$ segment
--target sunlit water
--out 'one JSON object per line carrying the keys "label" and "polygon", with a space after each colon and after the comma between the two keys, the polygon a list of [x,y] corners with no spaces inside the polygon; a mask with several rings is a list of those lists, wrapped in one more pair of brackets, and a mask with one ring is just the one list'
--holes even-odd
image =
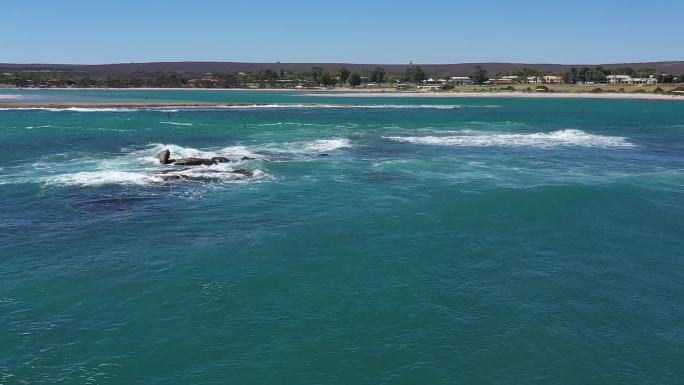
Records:
{"label": "sunlit water", "polygon": [[[46,102],[197,101],[262,103],[266,106],[201,108],[0,110],[0,384],[676,384],[684,378],[684,103],[667,101],[380,98],[324,98],[284,92],[203,91],[6,91],[0,102]],[[174,167],[160,165],[153,156],[167,148],[176,157],[226,156],[234,162],[183,169],[184,179],[165,181],[159,172]],[[236,168],[253,170],[253,177],[232,173]]]}

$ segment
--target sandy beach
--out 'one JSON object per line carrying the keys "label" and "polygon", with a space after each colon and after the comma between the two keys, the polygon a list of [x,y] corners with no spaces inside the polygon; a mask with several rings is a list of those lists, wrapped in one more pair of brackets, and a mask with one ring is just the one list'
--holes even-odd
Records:
{"label": "sandy beach", "polygon": [[[608,92],[600,93],[578,92],[548,92],[544,93],[522,92],[420,92],[412,91],[397,91],[393,89],[339,89],[313,88],[303,89],[246,89],[242,88],[228,89],[203,88],[65,88],[46,88],[37,90],[73,91],[86,90],[131,91],[246,91],[262,92],[266,91],[289,92],[299,93],[303,96],[329,98],[341,97],[360,98],[498,98],[530,98],[581,99],[615,99],[638,100],[665,100],[684,101],[684,95],[672,95],[645,93],[628,93]],[[84,108],[111,107],[166,107],[173,106],[182,107],[239,106],[241,103],[204,103],[154,102],[150,103],[140,102],[109,104],[111,103],[43,103],[35,101],[29,102],[20,102],[16,99],[23,99],[23,95],[7,94],[0,94],[0,108],[27,108],[36,107],[59,108],[80,107]],[[35,90],[14,88],[10,90]]]}
{"label": "sandy beach", "polygon": [[598,99],[632,99],[655,100],[675,100],[684,101],[684,95],[641,94],[635,93],[540,93],[515,92],[494,92],[490,93],[480,92],[443,92],[439,93],[421,92],[398,92],[394,91],[390,92],[374,91],[363,92],[358,91],[354,92],[314,93],[307,94],[304,96],[321,97],[381,97],[385,98],[394,97],[413,97],[436,98],[575,98]]}
{"label": "sandy beach", "polygon": [[[237,103],[215,102],[195,102],[191,103],[181,102],[129,102],[123,103],[119,102],[113,103],[103,102],[95,103],[89,102],[85,103],[81,102],[66,103],[68,102],[54,103],[42,103],[38,102],[24,103],[16,103],[18,102],[6,103],[0,102],[0,109],[59,109],[80,108],[84,109],[103,108],[164,108],[168,107],[189,108],[198,107],[196,108],[207,107],[246,107],[268,105],[259,103]],[[299,103],[293,103],[297,105],[302,105]]]}

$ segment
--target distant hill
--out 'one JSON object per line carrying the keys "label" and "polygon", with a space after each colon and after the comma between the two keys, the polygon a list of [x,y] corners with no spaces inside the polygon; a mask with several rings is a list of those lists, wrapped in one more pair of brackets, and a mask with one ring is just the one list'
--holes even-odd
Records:
{"label": "distant hill", "polygon": [[[0,63],[0,72],[35,71],[70,73],[82,73],[98,75],[109,74],[154,73],[165,72],[192,73],[233,72],[250,72],[268,69],[301,72],[309,71],[313,67],[321,67],[325,69],[334,70],[344,67],[351,71],[363,73],[372,71],[375,67],[381,67],[389,74],[403,73],[410,65],[406,64],[364,64],[342,63],[258,63],[236,62],[151,62],[147,63],[130,63],[87,65],[73,64],[18,64]],[[568,72],[572,67],[593,67],[597,64],[575,64],[571,65],[559,64],[496,63],[460,63],[456,64],[419,64],[431,76],[443,74],[449,74],[459,76],[469,75],[478,64],[492,74],[503,72],[511,72],[525,68],[537,69],[558,73]],[[602,64],[606,68],[610,69],[622,67],[631,67],[635,69],[651,68],[670,74],[684,74],[684,61],[669,61],[665,62],[620,63]]]}

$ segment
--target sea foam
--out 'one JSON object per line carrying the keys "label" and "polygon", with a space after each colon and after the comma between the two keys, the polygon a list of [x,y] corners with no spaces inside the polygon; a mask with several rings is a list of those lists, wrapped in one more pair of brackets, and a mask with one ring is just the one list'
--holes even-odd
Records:
{"label": "sea foam", "polygon": [[597,135],[574,129],[566,129],[547,133],[490,133],[469,130],[462,131],[460,135],[440,136],[387,136],[383,138],[398,142],[426,145],[474,147],[535,147],[542,148],[568,146],[604,148],[618,147],[627,148],[636,146],[624,137]]}
{"label": "sea foam", "polygon": [[129,172],[110,170],[103,170],[101,171],[87,171],[63,174],[45,178],[45,183],[49,185],[68,185],[95,186],[109,184],[136,185],[143,185],[162,182],[161,178],[156,176],[138,172]]}

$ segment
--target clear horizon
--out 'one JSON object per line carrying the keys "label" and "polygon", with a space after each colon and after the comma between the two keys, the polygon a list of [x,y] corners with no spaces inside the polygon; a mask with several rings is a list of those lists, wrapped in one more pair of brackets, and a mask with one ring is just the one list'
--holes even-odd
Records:
{"label": "clear horizon", "polygon": [[285,6],[273,1],[261,2],[258,8],[252,2],[235,1],[228,4],[214,0],[196,0],[190,8],[183,2],[153,0],[142,3],[129,0],[95,4],[82,0],[72,0],[58,4],[44,0],[26,2],[12,1],[3,5],[4,20],[0,27],[1,63],[97,64],[182,61],[223,62],[246,62],[396,64],[441,64],[486,62],[552,64],[608,64],[682,60],[680,16],[684,13],[684,4],[661,0],[651,1],[647,10],[642,7],[626,8],[621,1],[610,0],[599,4],[586,0],[568,2],[531,0],[515,2],[493,1],[486,4],[455,4],[443,0],[422,2],[420,8],[407,1],[346,2],[343,7],[306,0]]}

